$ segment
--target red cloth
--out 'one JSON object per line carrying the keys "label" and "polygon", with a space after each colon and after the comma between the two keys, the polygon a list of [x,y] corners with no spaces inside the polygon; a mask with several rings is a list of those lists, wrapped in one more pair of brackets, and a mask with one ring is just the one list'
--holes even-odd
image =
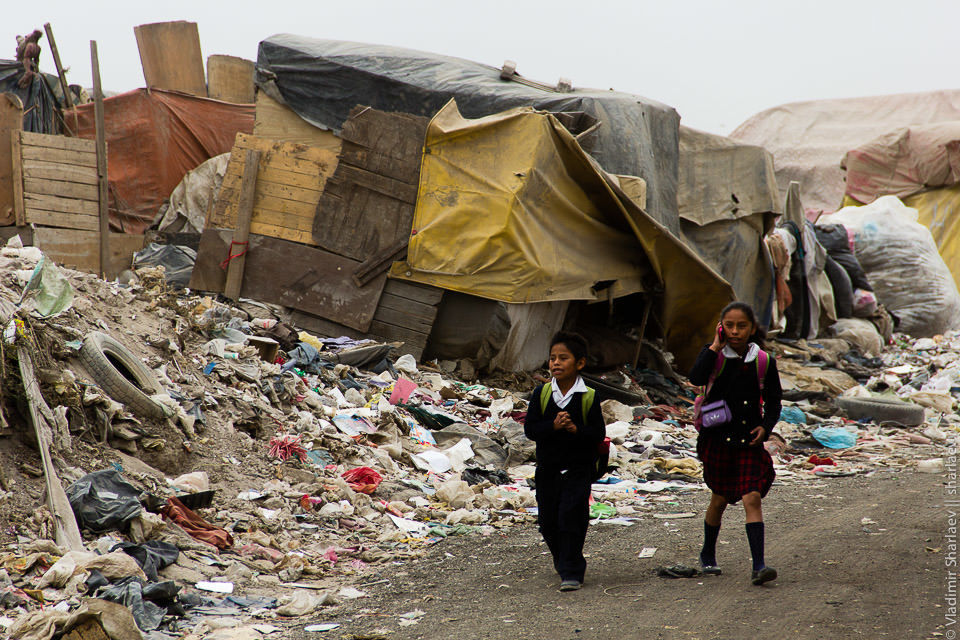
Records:
{"label": "red cloth", "polygon": [[372,494],[376,489],[382,480],[382,476],[370,467],[359,467],[344,472],[341,477],[345,479],[353,490],[361,493]]}
{"label": "red cloth", "polygon": [[729,446],[717,437],[705,438],[701,436],[698,440],[697,447],[698,456],[703,464],[703,474],[705,482],[712,492],[722,496],[730,503],[737,503],[745,494],[755,491],[766,497],[775,477],[775,472],[771,456],[762,445],[743,448]]}
{"label": "red cloth", "polygon": [[[109,211],[112,229],[133,234],[142,233],[150,224],[164,201],[187,173],[209,158],[231,151],[237,132],[252,133],[254,122],[254,105],[240,105],[159,89],[139,89],[104,99],[105,132],[108,150]],[[64,113],[65,123],[79,138],[96,139],[94,103],[87,103]]]}
{"label": "red cloth", "polygon": [[176,523],[194,538],[213,545],[222,550],[232,546],[233,540],[229,532],[208,523],[204,520],[175,497],[169,497],[165,506],[161,510],[162,515]]}

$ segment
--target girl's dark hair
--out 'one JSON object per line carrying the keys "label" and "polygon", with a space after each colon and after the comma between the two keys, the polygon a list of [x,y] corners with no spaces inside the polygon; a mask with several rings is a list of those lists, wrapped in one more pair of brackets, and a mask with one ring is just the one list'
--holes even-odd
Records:
{"label": "girl's dark hair", "polygon": [[741,301],[735,301],[730,303],[722,310],[720,318],[721,322],[728,312],[734,310],[738,310],[743,312],[754,326],[754,331],[750,336],[749,341],[756,343],[761,349],[765,348],[766,331],[759,325],[756,314],[751,305]]}
{"label": "girl's dark hair", "polygon": [[579,334],[565,331],[561,331],[554,335],[550,343],[550,348],[558,344],[563,344],[573,355],[576,360],[586,359],[588,355],[588,348],[586,340]]}

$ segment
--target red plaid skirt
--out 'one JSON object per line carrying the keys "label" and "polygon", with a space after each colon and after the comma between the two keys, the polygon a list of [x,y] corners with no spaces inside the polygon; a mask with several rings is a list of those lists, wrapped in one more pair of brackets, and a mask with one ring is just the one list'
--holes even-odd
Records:
{"label": "red plaid skirt", "polygon": [[697,454],[703,465],[703,474],[705,482],[712,492],[722,496],[730,503],[737,503],[745,494],[755,491],[766,497],[775,477],[775,471],[771,457],[763,446],[740,448],[728,446],[723,441],[716,438],[701,438],[697,441]]}

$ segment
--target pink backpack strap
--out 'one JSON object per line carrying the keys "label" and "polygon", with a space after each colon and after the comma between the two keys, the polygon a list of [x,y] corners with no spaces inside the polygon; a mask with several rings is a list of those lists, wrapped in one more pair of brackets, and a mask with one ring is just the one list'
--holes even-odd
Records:
{"label": "pink backpack strap", "polygon": [[769,354],[765,351],[761,349],[758,353],[757,360],[757,374],[760,391],[762,392],[764,388],[765,378],[769,364]]}

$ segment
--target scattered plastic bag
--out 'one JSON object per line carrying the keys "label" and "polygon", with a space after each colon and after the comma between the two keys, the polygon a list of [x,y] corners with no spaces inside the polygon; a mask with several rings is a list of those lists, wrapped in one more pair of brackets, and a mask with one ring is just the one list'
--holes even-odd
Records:
{"label": "scattered plastic bag", "polygon": [[67,279],[52,260],[44,255],[33,271],[31,277],[22,294],[21,301],[21,307],[30,311],[41,317],[49,317],[57,315],[72,307],[74,290]]}
{"label": "scattered plastic bag", "polygon": [[138,517],[142,510],[139,498],[140,491],[124,480],[119,472],[111,468],[87,474],[66,489],[66,494],[80,527],[89,529],[97,533],[124,528],[132,520]]}
{"label": "scattered plastic bag", "polygon": [[365,466],[348,470],[341,475],[348,483],[353,490],[365,494],[372,494],[379,485],[383,478],[380,474],[370,467]]}
{"label": "scattered plastic bag", "polygon": [[780,420],[792,424],[806,424],[806,414],[801,410],[795,407],[784,407],[781,409]]}
{"label": "scattered plastic bag", "polygon": [[840,449],[852,447],[856,444],[856,435],[844,428],[838,427],[819,427],[811,433],[812,437],[825,447],[833,449]]}
{"label": "scattered plastic bag", "polygon": [[210,489],[208,474],[202,470],[181,475],[173,480],[168,482],[172,487],[188,493],[195,493],[207,491]]}

